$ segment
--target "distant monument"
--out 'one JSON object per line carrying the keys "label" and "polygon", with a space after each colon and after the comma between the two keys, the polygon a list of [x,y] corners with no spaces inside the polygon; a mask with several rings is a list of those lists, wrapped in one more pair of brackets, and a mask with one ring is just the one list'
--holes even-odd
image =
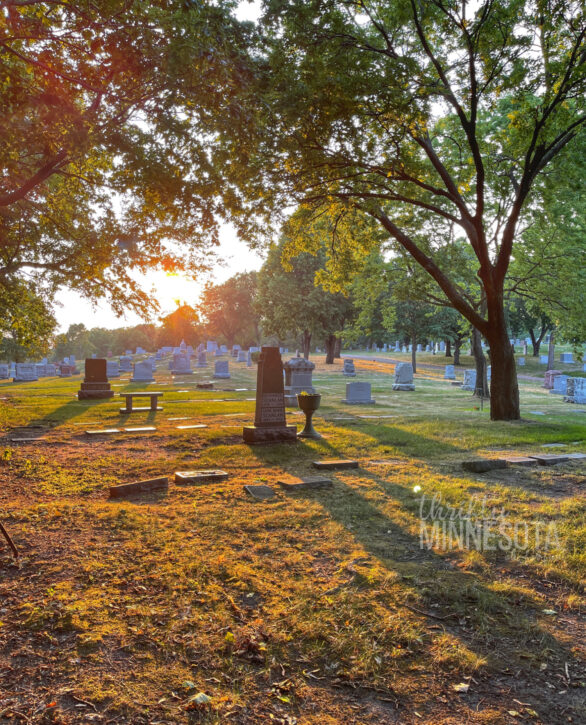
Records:
{"label": "distant monument", "polygon": [[81,388],[77,395],[79,400],[88,399],[101,399],[113,397],[114,393],[110,387],[107,376],[107,363],[106,359],[96,359],[85,359],[85,375],[84,380],[81,384]]}
{"label": "distant monument", "polygon": [[243,428],[243,438],[246,443],[265,443],[297,440],[297,431],[296,426],[286,424],[283,376],[283,366],[278,347],[263,347],[259,357],[257,373],[256,408],[254,425]]}

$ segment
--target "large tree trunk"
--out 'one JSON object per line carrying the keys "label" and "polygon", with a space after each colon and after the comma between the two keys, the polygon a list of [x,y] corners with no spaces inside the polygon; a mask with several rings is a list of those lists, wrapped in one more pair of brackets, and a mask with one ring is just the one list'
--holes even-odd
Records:
{"label": "large tree trunk", "polygon": [[341,337],[336,337],[335,339],[334,352],[334,358],[336,359],[340,359],[341,357]]}
{"label": "large tree trunk", "polygon": [[482,347],[482,340],[480,332],[474,328],[472,332],[471,343],[472,355],[474,356],[476,369],[476,382],[474,395],[483,398],[487,398],[489,394],[488,390],[486,364],[486,359]]}
{"label": "large tree trunk", "polygon": [[446,348],[445,353],[445,357],[452,357],[451,348],[451,340],[449,339],[445,341],[445,346]]}
{"label": "large tree trunk", "polygon": [[411,348],[412,346],[411,355],[411,359],[413,371],[413,373],[416,373],[416,347],[417,349],[416,337],[414,334],[411,339]]}
{"label": "large tree trunk", "polygon": [[535,357],[539,356],[540,349],[541,339],[536,338],[533,329],[529,329],[529,334],[532,342],[532,346],[533,350],[532,356]]}
{"label": "large tree trunk", "polygon": [[325,364],[333,364],[334,362],[335,345],[336,339],[335,335],[331,334],[327,336],[325,341],[326,357]]}
{"label": "large tree trunk", "polygon": [[460,363],[460,356],[461,340],[459,337],[455,340],[454,347],[454,365],[459,367]]}
{"label": "large tree trunk", "polygon": [[302,341],[303,355],[306,360],[309,359],[310,350],[310,346],[312,335],[307,329],[303,331]]}
{"label": "large tree trunk", "polygon": [[489,341],[490,345],[491,373],[490,397],[491,420],[516,420],[520,419],[519,406],[519,394],[515,358],[505,329],[504,334]]}

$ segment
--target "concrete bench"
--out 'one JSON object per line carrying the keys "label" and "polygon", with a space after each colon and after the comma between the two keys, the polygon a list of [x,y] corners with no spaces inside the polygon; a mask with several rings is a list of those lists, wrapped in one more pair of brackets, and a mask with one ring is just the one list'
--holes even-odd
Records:
{"label": "concrete bench", "polygon": [[[120,396],[125,398],[126,404],[125,408],[120,408],[120,413],[124,413],[126,414],[134,412],[155,411],[160,411],[164,409],[158,405],[158,398],[162,396],[164,392],[150,391],[148,392],[130,392],[128,393],[124,392],[120,393]],[[150,407],[133,407],[133,398],[144,398],[146,397],[150,398]]]}

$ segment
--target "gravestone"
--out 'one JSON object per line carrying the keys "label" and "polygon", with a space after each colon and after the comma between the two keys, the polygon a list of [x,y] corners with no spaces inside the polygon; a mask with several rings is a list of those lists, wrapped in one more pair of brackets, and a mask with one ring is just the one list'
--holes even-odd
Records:
{"label": "gravestone", "polygon": [[219,360],[215,362],[214,376],[212,377],[216,378],[225,379],[229,379],[231,376],[229,372],[229,362],[226,360]]}
{"label": "gravestone", "polygon": [[225,355],[219,347],[214,350],[214,357],[221,357]]}
{"label": "gravestone", "polygon": [[47,375],[46,368],[46,364],[41,362],[42,363],[36,363],[35,368],[36,366],[37,375],[39,378],[48,376]]}
{"label": "gravestone", "polygon": [[198,353],[198,357],[196,365],[197,368],[203,368],[207,367],[207,358],[206,353],[205,351],[201,351]]}
{"label": "gravestone", "polygon": [[375,400],[371,398],[371,384],[366,382],[353,382],[346,384],[346,398],[342,400],[343,403],[348,404],[366,405],[375,404]]}
{"label": "gravestone", "polygon": [[174,375],[188,375],[193,374],[190,365],[190,360],[189,356],[185,353],[180,353],[175,355],[174,353],[171,368],[171,373]]}
{"label": "gravestone", "polygon": [[220,347],[222,354],[226,354],[228,353],[228,349],[226,345],[224,344],[223,343]]}
{"label": "gravestone", "polygon": [[152,364],[148,361],[142,361],[134,364],[133,375],[130,382],[152,382],[154,381],[152,368]]}
{"label": "gravestone", "polygon": [[57,372],[55,363],[47,363],[46,366],[46,375],[51,377],[56,376]]}
{"label": "gravestone", "polygon": [[252,358],[252,354],[251,350],[248,350],[247,354],[247,358],[246,363],[247,367],[252,367],[253,363]]}
{"label": "gravestone", "polygon": [[475,391],[476,387],[476,369],[469,369],[464,371],[464,381],[461,387],[462,390]]}
{"label": "gravestone", "polygon": [[574,362],[573,357],[573,353],[569,352],[571,353],[561,353],[560,356],[560,362],[563,363],[572,363]]}
{"label": "gravestone", "polygon": [[132,371],[132,359],[127,356],[121,356],[119,362],[119,371],[122,372],[127,373]]}
{"label": "gravestone", "polygon": [[540,364],[546,364],[547,366],[548,360],[548,356],[546,355],[540,355],[540,356],[539,360]]}
{"label": "gravestone", "polygon": [[573,402],[579,404],[586,404],[586,378],[578,377],[573,379]]}
{"label": "gravestone", "polygon": [[179,346],[180,351],[182,352],[186,352],[187,350],[187,346],[184,340],[182,340]]}
{"label": "gravestone", "polygon": [[450,380],[454,380],[456,379],[455,370],[455,366],[453,365],[446,365],[445,368],[444,379]]}
{"label": "gravestone", "polygon": [[551,390],[554,386],[554,380],[556,376],[561,375],[561,371],[553,370],[548,370],[545,374],[543,388]]}
{"label": "gravestone", "polygon": [[403,354],[407,354],[408,351],[406,346],[403,346],[402,351]]}
{"label": "gravestone", "polygon": [[146,352],[142,347],[138,346],[136,348],[136,355],[143,354]]}
{"label": "gravestone", "polygon": [[209,339],[206,343],[206,351],[209,353],[213,353],[217,348],[218,347],[216,342],[214,341],[209,341]]}
{"label": "gravestone", "polygon": [[237,362],[242,362],[242,363],[246,362],[246,352],[242,350],[238,350],[240,351],[237,351]]}
{"label": "gravestone", "polygon": [[354,363],[352,359],[345,358],[344,361],[343,375],[347,377],[355,377],[356,375],[355,367]]}
{"label": "gravestone", "polygon": [[316,391],[312,384],[312,374],[315,367],[314,363],[301,357],[297,357],[291,359],[283,365],[285,374],[284,391],[285,406],[298,406],[297,394],[305,392],[315,395]]}
{"label": "gravestone", "polygon": [[36,365],[32,363],[17,363],[15,367],[15,375],[12,382],[29,382],[38,380],[38,377]]}
{"label": "gravestone", "polygon": [[416,351],[417,352],[419,353],[422,352],[422,346],[421,344],[417,344]]}
{"label": "gravestone", "polygon": [[411,363],[398,363],[395,368],[395,381],[392,387],[393,390],[400,391],[414,391],[415,389],[413,378],[413,368]]}
{"label": "gravestone", "polygon": [[567,387],[568,377],[567,375],[559,374],[553,378],[553,388],[549,390],[551,394],[566,395],[567,393]]}
{"label": "gravestone", "polygon": [[400,345],[400,341],[396,340],[398,341],[395,341],[394,352],[400,352],[401,347]]}
{"label": "gravestone", "polygon": [[286,424],[283,376],[283,364],[277,347],[271,347],[263,346],[259,358],[257,372],[256,405],[254,425],[243,428],[243,440],[248,443],[263,443],[285,441],[297,441],[297,431],[296,426]]}
{"label": "gravestone", "polygon": [[63,363],[61,364],[60,364],[58,369],[59,371],[58,373],[59,377],[72,377],[73,367],[68,364]]}
{"label": "gravestone", "polygon": [[0,363],[0,379],[8,379],[10,376],[10,368],[9,364],[5,363]]}
{"label": "gravestone", "polygon": [[240,350],[241,350],[241,346],[239,345],[233,345],[231,353],[232,358],[233,357],[237,357]]}
{"label": "gravestone", "polygon": [[525,357],[519,357],[517,360],[518,365],[521,366],[525,366]]}
{"label": "gravestone", "polygon": [[445,352],[446,346],[444,341],[442,341],[439,346],[440,352]]}
{"label": "gravestone", "polygon": [[107,360],[107,379],[115,378],[119,378],[120,376],[119,363],[114,360]]}
{"label": "gravestone", "polygon": [[107,363],[106,359],[86,359],[85,364],[85,376],[80,389],[77,394],[78,400],[89,399],[101,399],[113,397],[114,393],[110,387],[107,376]]}

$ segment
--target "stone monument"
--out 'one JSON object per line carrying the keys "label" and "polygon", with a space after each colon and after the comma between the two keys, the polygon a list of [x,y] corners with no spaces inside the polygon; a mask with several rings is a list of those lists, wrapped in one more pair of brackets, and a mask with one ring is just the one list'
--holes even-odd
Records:
{"label": "stone monument", "polygon": [[260,354],[257,371],[256,406],[254,425],[243,428],[243,438],[246,443],[264,443],[297,440],[297,431],[296,426],[286,424],[284,395],[283,366],[278,347],[263,347]]}
{"label": "stone monument", "polygon": [[101,399],[113,397],[114,393],[110,387],[107,376],[107,363],[106,359],[92,359],[85,359],[85,375],[84,380],[81,384],[81,388],[77,395],[79,400],[88,399]]}
{"label": "stone monument", "polygon": [[170,367],[171,374],[176,375],[188,375],[193,374],[190,365],[190,360],[189,356],[185,353],[180,353],[175,355],[174,353],[172,363]]}
{"label": "stone monument", "polygon": [[444,379],[449,380],[454,380],[456,379],[455,370],[455,366],[453,365],[446,365],[445,368]]}
{"label": "stone monument", "polygon": [[400,391],[414,391],[415,389],[413,378],[413,368],[411,363],[398,363],[395,368],[395,381],[392,387],[393,390]]}
{"label": "stone monument", "polygon": [[115,378],[119,378],[120,376],[119,363],[115,360],[107,360],[107,379]]}
{"label": "stone monument", "polygon": [[130,382],[154,382],[152,366],[151,362],[147,360],[148,361],[136,362],[134,365],[133,375]]}
{"label": "stone monument", "polygon": [[132,371],[132,358],[127,356],[121,356],[119,362],[119,371],[122,372],[127,373]]}
{"label": "stone monument", "polygon": [[343,375],[347,377],[355,377],[356,375],[355,366],[353,360],[354,359],[344,358],[344,362]]}
{"label": "stone monument", "polygon": [[213,374],[213,378],[228,379],[231,377],[229,370],[229,364],[228,360],[219,360],[215,362],[214,376]]}
{"label": "stone monument", "polygon": [[462,390],[475,391],[476,387],[476,369],[468,369],[464,371],[464,381],[461,387]]}
{"label": "stone monument", "polygon": [[17,363],[15,367],[15,375],[12,382],[29,382],[38,380],[37,368],[35,364],[31,363]]}
{"label": "stone monument", "polygon": [[312,374],[315,367],[314,363],[301,357],[297,357],[289,360],[283,366],[285,374],[284,395],[285,405],[296,407],[298,403],[296,395],[304,391],[315,395],[316,391],[312,384]]}
{"label": "stone monument", "polygon": [[371,384],[366,382],[353,382],[346,384],[346,398],[342,400],[343,403],[348,404],[364,405],[375,404],[375,400],[371,398]]}
{"label": "stone monument", "polygon": [[204,351],[199,351],[196,366],[198,368],[203,368],[207,367],[207,359],[206,352]]}
{"label": "stone monument", "polygon": [[8,379],[10,376],[10,367],[9,365],[5,363],[1,363],[0,366],[0,379]]}

